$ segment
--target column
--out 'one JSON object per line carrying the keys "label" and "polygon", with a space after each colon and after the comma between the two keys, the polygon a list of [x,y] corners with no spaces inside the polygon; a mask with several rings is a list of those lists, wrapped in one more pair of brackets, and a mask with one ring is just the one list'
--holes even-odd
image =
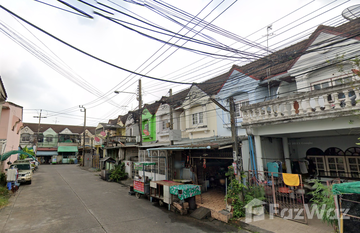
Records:
{"label": "column", "polygon": [[255,155],[256,157],[257,171],[264,171],[264,167],[262,157],[262,152],[261,137],[259,135],[255,135],[254,138]]}
{"label": "column", "polygon": [[286,167],[286,173],[292,173],[291,167],[290,154],[289,148],[288,139],[287,137],[282,137],[282,140],[284,155]]}

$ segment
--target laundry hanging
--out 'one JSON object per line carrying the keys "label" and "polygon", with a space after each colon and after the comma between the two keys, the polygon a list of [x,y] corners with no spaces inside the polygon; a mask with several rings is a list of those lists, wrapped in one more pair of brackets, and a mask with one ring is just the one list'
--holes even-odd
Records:
{"label": "laundry hanging", "polygon": [[283,180],[286,185],[291,186],[299,186],[300,183],[299,176],[298,174],[283,173]]}

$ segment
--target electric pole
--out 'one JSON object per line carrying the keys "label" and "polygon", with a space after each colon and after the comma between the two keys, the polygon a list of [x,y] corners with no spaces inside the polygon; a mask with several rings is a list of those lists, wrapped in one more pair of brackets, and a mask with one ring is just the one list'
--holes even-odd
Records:
{"label": "electric pole", "polygon": [[141,147],[142,143],[142,110],[141,112],[142,106],[142,98],[141,83],[141,79],[139,79],[138,95],[139,103],[139,135],[140,139],[139,144]]}
{"label": "electric pole", "polygon": [[85,139],[86,123],[86,108],[82,105],[80,106],[79,104],[79,108],[81,108],[80,111],[83,112],[84,112],[84,125],[83,140],[83,148],[82,159],[83,157],[82,162],[82,166],[84,166],[85,154]]}
{"label": "electric pole", "polygon": [[36,139],[36,146],[35,150],[36,148],[35,155],[36,155],[38,148],[39,133],[40,129],[41,118],[46,118],[48,117],[43,117],[41,116],[42,112],[42,109],[40,109],[40,113],[39,116],[32,116],[35,118],[39,118],[38,129]]}
{"label": "electric pole", "polygon": [[229,97],[230,107],[230,115],[231,125],[231,129],[233,144],[233,156],[234,162],[237,162],[238,158],[238,151],[239,151],[237,133],[235,117],[235,106],[233,97]]}
{"label": "electric pole", "polygon": [[[170,110],[170,130],[173,130],[173,111],[172,106],[173,105],[169,104]],[[174,145],[174,141],[172,140],[170,140],[170,145]],[[170,99],[172,96],[172,89],[170,89]]]}

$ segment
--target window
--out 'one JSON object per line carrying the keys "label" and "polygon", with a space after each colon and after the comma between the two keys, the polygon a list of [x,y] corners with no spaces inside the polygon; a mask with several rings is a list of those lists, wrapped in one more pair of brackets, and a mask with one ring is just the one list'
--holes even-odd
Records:
{"label": "window", "polygon": [[47,136],[46,138],[46,142],[53,142],[53,137],[51,136]]}
{"label": "window", "polygon": [[164,120],[163,122],[162,120],[162,130],[164,130],[168,129],[167,123],[168,125],[169,121],[168,120]]}
{"label": "window", "polygon": [[242,115],[241,108],[243,106],[249,105],[249,101],[247,100],[242,100],[235,103],[235,117],[240,117],[241,119]]}
{"label": "window", "polygon": [[195,125],[204,123],[203,114],[203,112],[199,112],[199,113],[192,114],[192,124]]}
{"label": "window", "polygon": [[192,124],[194,125],[198,124],[198,114],[196,113],[197,114],[192,114]]}
{"label": "window", "polygon": [[25,133],[21,135],[22,139],[23,142],[27,142],[30,141],[30,134],[26,133]]}
{"label": "window", "polygon": [[145,125],[144,126],[144,130],[150,131],[149,130],[149,121],[146,121]]}
{"label": "window", "polygon": [[199,117],[199,124],[202,124],[203,122],[203,112],[199,112],[201,113],[198,113]]}
{"label": "window", "polygon": [[336,78],[329,79],[325,80],[322,80],[317,82],[311,83],[312,89],[315,90],[319,90],[327,88],[333,86],[340,85],[344,84],[349,83],[353,80],[351,76],[350,77]]}

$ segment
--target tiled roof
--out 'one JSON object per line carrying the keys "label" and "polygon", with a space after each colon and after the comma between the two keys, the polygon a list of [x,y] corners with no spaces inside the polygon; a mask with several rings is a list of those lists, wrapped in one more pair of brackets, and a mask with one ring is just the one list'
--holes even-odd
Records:
{"label": "tiled roof", "polygon": [[[39,132],[43,132],[50,128],[51,128],[57,133],[61,132],[62,131],[67,128],[73,133],[77,133],[79,134],[83,133],[84,129],[84,127],[82,126],[64,125],[52,124],[42,124],[41,123]],[[28,126],[33,132],[37,132],[38,130],[38,124],[36,123],[24,123],[24,127]],[[96,127],[92,127],[86,126],[86,129],[90,132],[94,134],[95,132]]]}
{"label": "tiled roof", "polygon": [[225,73],[220,75],[216,77],[210,79],[198,84],[196,84],[200,89],[210,96],[217,94],[221,89],[223,85],[224,85],[228,78],[230,73],[228,72]]}
{"label": "tiled roof", "polygon": [[125,125],[126,121],[128,117],[128,114],[121,116],[119,116],[122,123]]}
{"label": "tiled roof", "polygon": [[[249,76],[257,80],[263,80],[267,78],[272,77],[279,74],[286,73],[294,64],[299,57],[304,54],[304,53],[318,35],[322,32],[332,33],[338,35],[346,37],[352,37],[359,36],[360,28],[360,18],[341,25],[336,27],[333,27],[321,25],[311,34],[309,38],[287,47],[277,51],[269,55],[248,64],[241,66],[234,65],[230,71],[236,70]],[[267,75],[267,70],[269,71],[269,75]]]}
{"label": "tiled roof", "polygon": [[117,118],[115,119],[109,119],[108,124],[115,125],[117,124]]}
{"label": "tiled roof", "polygon": [[144,108],[148,109],[148,111],[149,111],[151,115],[155,115],[161,103],[160,101],[156,101],[155,103],[150,104],[146,104],[145,103]]}

